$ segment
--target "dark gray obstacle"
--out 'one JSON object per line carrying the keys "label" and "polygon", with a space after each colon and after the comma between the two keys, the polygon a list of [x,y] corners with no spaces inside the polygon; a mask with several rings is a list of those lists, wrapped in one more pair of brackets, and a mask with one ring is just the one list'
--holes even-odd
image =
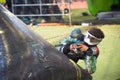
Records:
{"label": "dark gray obstacle", "polygon": [[2,6],[0,4],[0,80],[92,80],[92,77],[86,71],[81,68],[76,64],[68,59],[65,55],[59,52],[50,44],[42,38],[37,34],[33,32],[30,28],[19,19],[6,9]]}

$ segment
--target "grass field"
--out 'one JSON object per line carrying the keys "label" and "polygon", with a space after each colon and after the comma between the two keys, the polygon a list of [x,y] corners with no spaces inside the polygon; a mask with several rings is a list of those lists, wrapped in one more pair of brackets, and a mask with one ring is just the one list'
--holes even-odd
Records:
{"label": "grass field", "polygon": [[[65,26],[58,26],[60,27],[56,26],[51,26],[47,27],[49,26],[45,26],[43,27],[32,27],[33,30],[39,34],[46,40],[52,44],[54,45],[58,43],[58,41],[59,41],[68,35],[72,29],[73,30],[74,28],[78,28],[80,26],[71,26],[73,27]],[[87,30],[87,27],[86,28]],[[83,31],[84,31],[84,30],[83,29]]]}
{"label": "grass field", "polygon": [[[74,23],[78,22],[76,23],[87,21],[97,22],[98,23],[94,26],[98,27],[103,30],[105,34],[105,38],[104,39],[98,46],[100,50],[100,54],[97,61],[97,68],[96,72],[91,76],[93,76],[93,80],[120,80],[120,23],[117,19],[117,22],[116,20],[112,21],[113,20],[107,21],[107,22],[103,20],[104,21],[96,21],[93,16],[85,16],[83,17],[81,13],[84,12],[85,12],[89,13],[87,9],[82,9],[84,10],[72,10],[72,22]],[[82,32],[85,33],[89,27],[83,27],[79,25],[74,25],[70,27],[68,26],[47,26],[41,27],[43,26],[37,27],[32,27],[32,29],[46,40],[52,44],[54,46],[56,44],[62,39],[69,34],[72,29],[77,28],[81,28]],[[77,63],[82,66],[83,67],[84,67],[83,63],[84,62],[80,61]],[[66,16],[65,18],[67,18]],[[104,22],[104,26],[103,24]],[[93,19],[95,20],[92,20]],[[111,24],[108,24],[109,23]]]}
{"label": "grass field", "polygon": [[119,63],[120,59],[120,49],[119,51],[120,47],[120,27],[119,27],[120,25],[104,25],[100,28],[104,31],[106,37],[105,38],[101,44],[99,45],[100,51],[100,56],[98,58],[97,66],[97,70],[95,74],[93,74],[93,78],[94,76],[93,80],[120,80],[120,61]]}

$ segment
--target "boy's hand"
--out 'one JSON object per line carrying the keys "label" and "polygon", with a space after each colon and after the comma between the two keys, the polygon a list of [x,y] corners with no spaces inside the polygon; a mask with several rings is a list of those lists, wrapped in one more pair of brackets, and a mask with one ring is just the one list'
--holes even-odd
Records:
{"label": "boy's hand", "polygon": [[87,51],[89,47],[83,44],[78,44],[77,47],[80,51]]}
{"label": "boy's hand", "polygon": [[73,51],[77,48],[77,45],[71,44],[70,46],[70,50]]}

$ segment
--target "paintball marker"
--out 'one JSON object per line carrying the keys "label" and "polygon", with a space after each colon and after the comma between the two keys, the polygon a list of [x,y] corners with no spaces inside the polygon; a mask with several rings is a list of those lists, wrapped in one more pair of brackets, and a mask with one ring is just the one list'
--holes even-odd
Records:
{"label": "paintball marker", "polygon": [[82,41],[78,41],[74,43],[72,43],[76,46],[73,51],[77,54],[82,53],[80,50],[80,49],[82,46],[80,45],[85,43]]}

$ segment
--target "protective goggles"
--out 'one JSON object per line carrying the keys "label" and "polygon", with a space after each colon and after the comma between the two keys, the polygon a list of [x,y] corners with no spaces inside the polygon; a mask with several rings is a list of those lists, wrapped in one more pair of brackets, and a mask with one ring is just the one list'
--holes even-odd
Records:
{"label": "protective goggles", "polygon": [[103,40],[100,38],[98,38],[94,36],[88,32],[87,32],[85,37],[84,40],[84,41],[90,45],[96,45]]}

